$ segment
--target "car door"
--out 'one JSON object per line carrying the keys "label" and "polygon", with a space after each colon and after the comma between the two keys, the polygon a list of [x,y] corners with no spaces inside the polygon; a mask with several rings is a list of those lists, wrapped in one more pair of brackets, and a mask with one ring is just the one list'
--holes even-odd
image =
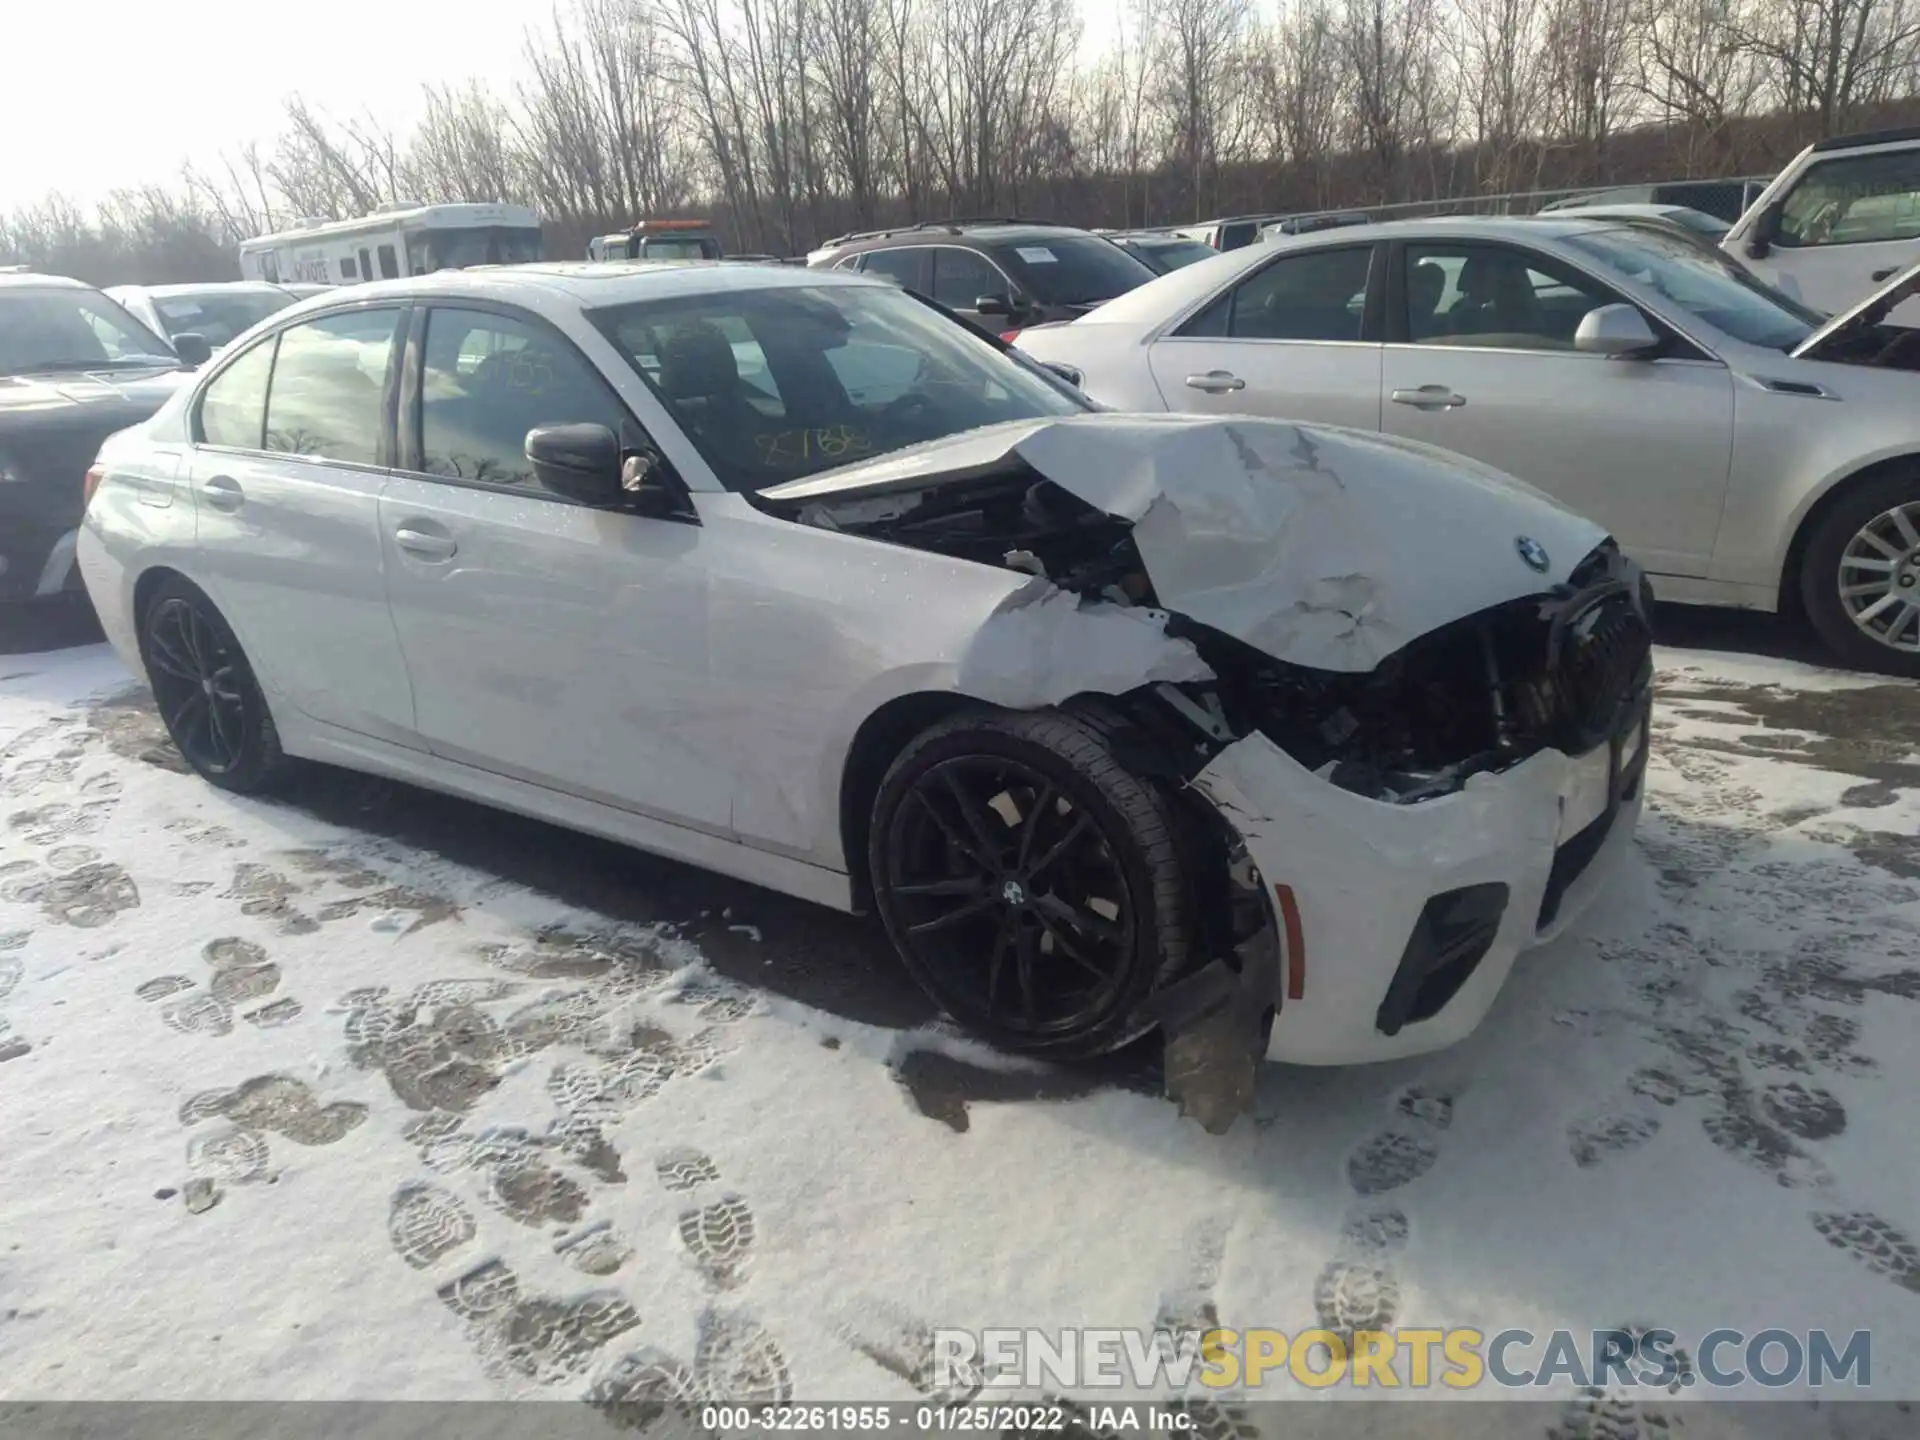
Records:
{"label": "car door", "polygon": [[1726,367],[1676,340],[1676,353],[1658,360],[1614,358],[1574,350],[1573,335],[1587,311],[1625,299],[1585,273],[1531,249],[1479,242],[1436,241],[1396,245],[1382,377],[1384,430],[1457,451],[1515,475],[1604,526],[1649,570],[1678,575],[1705,575],[1724,503],[1732,451],[1733,391]]}
{"label": "car door", "polygon": [[1360,244],[1285,253],[1243,276],[1152,344],[1150,360],[1155,380],[1170,410],[1222,414],[1243,413],[1377,430],[1380,424],[1381,349],[1377,339],[1378,294],[1376,246]]}
{"label": "car door", "polygon": [[[1791,290],[1807,305],[1833,314],[1848,308],[1920,256],[1920,146],[1824,159],[1809,165],[1782,199],[1778,227],[1764,256],[1746,260],[1752,270],[1776,284],[1791,280]],[[1920,324],[1920,304],[1910,302],[1895,312],[1895,323]]]}
{"label": "car door", "polygon": [[195,402],[189,473],[195,513],[198,571],[193,575],[233,626],[264,686],[314,720],[398,744],[415,746],[412,695],[385,599],[378,505],[388,468],[392,369],[403,308],[389,305],[334,312],[270,334],[220,366]]}
{"label": "car door", "polygon": [[409,346],[399,465],[380,505],[388,599],[415,695],[419,729],[432,752],[451,761],[717,834],[730,834],[731,775],[711,742],[707,579],[699,556],[699,524],[591,508],[540,487],[524,454],[525,434],[537,425],[604,423],[640,449],[647,437],[591,363],[566,336],[531,315],[505,309],[435,306],[417,311]]}

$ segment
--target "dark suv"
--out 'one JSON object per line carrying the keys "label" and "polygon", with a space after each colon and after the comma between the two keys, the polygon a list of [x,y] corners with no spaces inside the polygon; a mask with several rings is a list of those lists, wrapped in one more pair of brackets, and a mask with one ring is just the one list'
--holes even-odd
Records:
{"label": "dark suv", "polygon": [[0,270],[0,601],[26,600],[80,588],[73,552],[85,507],[87,474],[105,438],[150,417],[189,376],[187,364],[204,362],[209,348],[203,336],[181,335],[173,347],[109,298],[75,279]]}
{"label": "dark suv", "polygon": [[815,268],[855,269],[891,280],[938,303],[980,327],[1009,338],[1024,327],[1076,319],[1103,302],[1156,278],[1155,272],[1117,244],[1084,230],[1037,221],[994,218],[946,220],[845,237],[814,262]]}

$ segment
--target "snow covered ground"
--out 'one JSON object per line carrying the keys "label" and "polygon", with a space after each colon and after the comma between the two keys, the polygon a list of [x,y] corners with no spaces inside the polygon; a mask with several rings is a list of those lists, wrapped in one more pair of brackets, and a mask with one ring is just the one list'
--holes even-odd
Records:
{"label": "snow covered ground", "polygon": [[[1254,1120],[1217,1139],[1178,1117],[1127,1062],[1078,1074],[1023,1072],[938,1030],[887,968],[871,928],[688,871],[431,796],[354,781],[288,804],[235,801],[184,773],[143,696],[102,646],[0,660],[0,1394],[10,1398],[577,1398],[653,1367],[718,1396],[912,1399],[931,1326],[1128,1326],[1213,1316],[1227,1326],[1609,1327],[1871,1330],[1874,1398],[1920,1397],[1920,1150],[1912,1108],[1920,1072],[1920,690],[1770,660],[1665,650],[1649,804],[1636,863],[1580,932],[1524,960],[1480,1034],[1456,1051],[1393,1066],[1329,1072],[1268,1067]],[[1687,1412],[1697,1390],[1614,1402],[1619,1423]],[[608,914],[579,905],[573,872],[596,872]],[[527,864],[495,863],[479,837],[496,832]],[[1595,1420],[1575,1402],[1555,1433],[1586,1434]]]}

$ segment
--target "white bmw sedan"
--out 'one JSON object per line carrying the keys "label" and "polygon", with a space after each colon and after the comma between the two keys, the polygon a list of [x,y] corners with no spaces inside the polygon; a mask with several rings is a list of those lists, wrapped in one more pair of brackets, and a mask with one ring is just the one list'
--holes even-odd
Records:
{"label": "white bmw sedan", "polygon": [[1479,1023],[1517,955],[1577,914],[1626,845],[1641,803],[1650,667],[1642,582],[1601,529],[1504,477],[1414,445],[1295,424],[1098,413],[1056,376],[893,286],[852,276],[772,267],[578,264],[473,270],[360,286],[301,303],[246,334],[150,422],[109,441],[94,468],[78,560],[111,641],[146,677],[183,756],[210,783],[245,794],[273,787],[299,757],[380,773],[600,834],[842,909],[877,908],[911,973],[955,1019],[1002,1047],[1063,1058],[1107,1050],[1158,1026],[1167,1039],[1170,1087],[1212,1127],[1244,1105],[1259,1055],[1327,1064],[1399,1056],[1454,1042]]}
{"label": "white bmw sedan", "polygon": [[1603,524],[1649,572],[1663,601],[1804,612],[1828,647],[1851,664],[1920,677],[1920,367],[1920,332],[1886,323],[1893,309],[1920,286],[1920,268],[1908,270],[1849,313],[1828,320],[1771,289],[1728,257],[1662,225],[1568,214],[1531,218],[1460,217],[1349,228],[1244,249],[1161,277],[1069,324],[1024,330],[1017,344],[1039,359],[1073,368],[1093,399],[1115,407],[1261,416],[1346,425],[1452,449],[1519,477]]}

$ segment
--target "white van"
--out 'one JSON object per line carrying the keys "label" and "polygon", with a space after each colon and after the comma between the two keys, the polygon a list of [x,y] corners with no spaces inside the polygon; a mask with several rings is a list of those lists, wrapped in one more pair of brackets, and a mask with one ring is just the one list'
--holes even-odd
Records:
{"label": "white van", "polygon": [[289,230],[243,241],[239,249],[242,278],[272,283],[303,282],[327,285],[420,274],[475,265],[528,263],[543,258],[539,218],[528,207],[505,204],[466,204],[427,205],[393,201],[364,218],[336,222],[304,221]]}
{"label": "white van", "polygon": [[[1783,169],[1728,232],[1721,245],[1761,277],[1808,306],[1833,314],[1849,308],[1920,257],[1920,128],[1904,128],[1833,137],[1811,144]],[[1894,314],[1898,324],[1920,324],[1920,302],[1909,301]]]}

